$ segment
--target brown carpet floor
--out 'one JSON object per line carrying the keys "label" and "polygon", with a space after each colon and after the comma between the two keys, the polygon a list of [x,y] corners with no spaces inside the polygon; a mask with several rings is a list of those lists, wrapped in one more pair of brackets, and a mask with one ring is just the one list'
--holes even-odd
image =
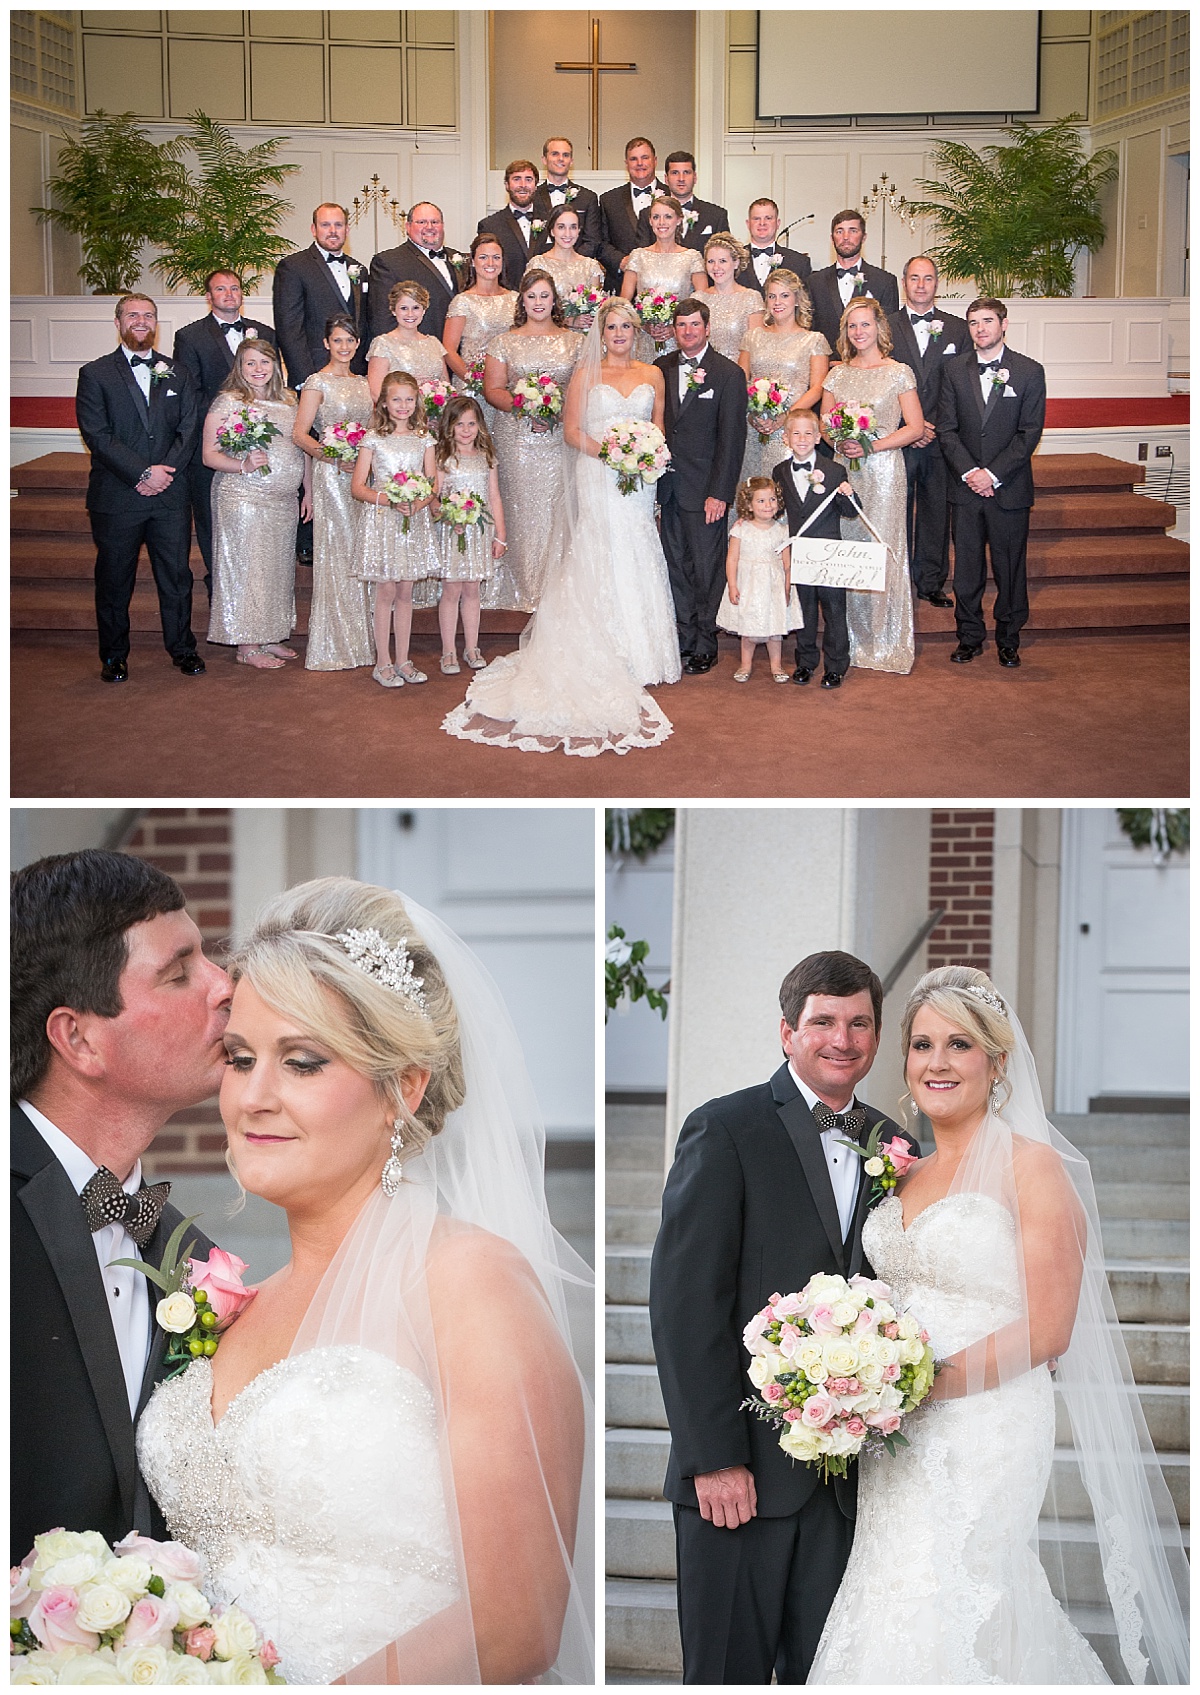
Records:
{"label": "brown carpet floor", "polygon": [[[1167,799],[1188,794],[1188,644],[1176,636],[1029,637],[1018,672],[999,669],[992,646],[969,667],[950,665],[951,645],[925,642],[907,679],[854,670],[838,692],[771,684],[762,649],[750,684],[734,684],[736,645],[726,641],[714,672],[655,692],[676,731],[662,748],[594,759],[529,754],[463,743],[440,732],[441,717],[463,698],[467,676],[444,678],[437,673],[436,642],[413,653],[431,679],[427,685],[384,692],[366,672],[307,674],[297,662],[274,674],[237,667],[229,649],[202,646],[208,675],[185,680],[172,668],[160,644],[142,639],[133,647],[129,682],[105,687],[95,657],[73,636],[19,644],[13,650],[11,792],[18,798],[292,799],[557,798],[910,798]],[[484,638],[488,657],[516,646],[512,637]]]}

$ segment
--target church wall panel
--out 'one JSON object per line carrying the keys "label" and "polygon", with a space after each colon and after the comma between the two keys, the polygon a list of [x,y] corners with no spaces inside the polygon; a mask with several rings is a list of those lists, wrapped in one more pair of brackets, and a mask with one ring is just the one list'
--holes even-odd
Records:
{"label": "church wall panel", "polygon": [[1050,120],[1088,111],[1090,44],[1086,41],[1048,43],[1043,40],[1039,87],[1039,118]]}
{"label": "church wall panel", "polygon": [[149,10],[129,10],[89,11],[80,13],[84,29],[114,30],[158,33],[161,28],[161,12]]}
{"label": "church wall panel", "polygon": [[324,32],[324,14],[319,11],[288,10],[252,10],[249,14],[250,36],[265,37],[300,37],[321,39]]}
{"label": "church wall panel", "polygon": [[241,41],[172,40],[168,41],[168,78],[170,117],[184,121],[196,110],[202,110],[212,119],[227,123],[245,121],[246,105],[243,45]]}
{"label": "church wall panel", "polygon": [[322,122],[326,118],[324,52],[320,45],[295,45],[279,43],[253,42],[250,47],[251,117],[255,122],[288,123]]}
{"label": "church wall panel", "polygon": [[1157,291],[1161,177],[1161,129],[1157,127],[1129,138],[1126,147],[1123,180],[1125,198],[1124,219],[1125,234],[1122,291],[1129,294],[1147,294]]}
{"label": "church wall panel", "polygon": [[399,46],[346,46],[334,44],[330,48],[330,119],[338,123],[400,124],[403,120],[403,53]]}
{"label": "church wall panel", "polygon": [[455,53],[439,47],[410,47],[406,53],[407,97],[407,122],[416,128],[435,127],[450,127],[455,124],[457,111],[457,66]]}
{"label": "church wall panel", "polygon": [[101,109],[108,112],[134,111],[138,117],[153,118],[164,116],[162,39],[96,35],[85,35],[83,49],[85,109],[89,114]]}
{"label": "church wall panel", "polygon": [[44,203],[43,186],[43,136],[42,131],[13,123],[10,133],[10,186],[13,244],[10,254],[10,288],[17,293],[37,293],[45,287],[45,234],[28,208]]}
{"label": "church wall panel", "polygon": [[453,46],[456,42],[456,12],[444,10],[415,10],[406,13],[408,41]]}
{"label": "church wall panel", "polygon": [[190,35],[235,36],[240,39],[244,32],[244,13],[240,11],[172,10],[167,13],[167,26],[170,33]]}
{"label": "church wall panel", "polygon": [[350,41],[377,42],[399,42],[401,38],[401,12],[382,11],[340,10],[330,13],[329,31],[331,38]]}

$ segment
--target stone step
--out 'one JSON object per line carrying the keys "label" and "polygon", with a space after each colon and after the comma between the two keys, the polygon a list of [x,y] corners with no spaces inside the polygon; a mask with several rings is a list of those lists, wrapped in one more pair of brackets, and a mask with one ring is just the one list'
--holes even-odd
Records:
{"label": "stone step", "polygon": [[658,1231],[660,1219],[660,1207],[656,1205],[651,1207],[623,1206],[606,1206],[606,1242],[615,1245],[626,1244],[652,1246]]}
{"label": "stone step", "polygon": [[648,1300],[652,1248],[648,1246],[623,1245],[606,1249],[605,1260],[605,1300],[620,1304],[645,1304]]}
{"label": "stone step", "polygon": [[1189,1255],[1190,1229],[1187,1220],[1104,1217],[1102,1221],[1103,1248],[1106,1261],[1116,1259],[1176,1260],[1185,1263]]}
{"label": "stone step", "polygon": [[[1190,1451],[1190,1395],[1187,1387],[1174,1385],[1138,1384],[1136,1390],[1151,1441],[1158,1452],[1186,1453]],[[1069,1448],[1072,1444],[1070,1422],[1061,1395],[1056,1392],[1056,1447]],[[643,1388],[641,1392],[648,1411],[652,1403]],[[645,1424],[654,1428],[655,1421],[647,1418]],[[635,1371],[636,1367],[614,1368]]]}
{"label": "stone step", "polygon": [[610,1152],[606,1151],[605,1191],[607,1205],[615,1207],[659,1208],[663,1186],[662,1169],[640,1170],[614,1166]]}
{"label": "stone step", "polygon": [[605,1432],[605,1490],[607,1496],[614,1498],[661,1499],[670,1444],[669,1432],[662,1430],[610,1429]]}
{"label": "stone step", "polygon": [[[92,582],[96,550],[89,531],[88,535],[25,535],[16,540],[11,555],[11,576],[20,580],[42,579],[46,578]],[[194,577],[203,577],[203,560],[198,548],[193,545],[190,555],[190,563]],[[148,556],[143,549],[139,563],[139,572],[151,578]]]}
{"label": "stone step", "polygon": [[41,489],[69,491],[77,497],[85,493],[90,470],[90,455],[84,452],[67,452],[63,451],[42,455],[10,470],[10,486],[23,490]]}
{"label": "stone step", "polygon": [[1139,1181],[1107,1182],[1095,1181],[1096,1198],[1103,1226],[1109,1219],[1159,1221],[1186,1221],[1189,1217],[1189,1188],[1186,1173],[1181,1180],[1169,1182]]}
{"label": "stone step", "polygon": [[628,1681],[679,1681],[682,1667],[678,1630],[675,1582],[651,1583],[619,1580],[607,1582],[605,1591],[606,1611],[605,1644],[607,1665],[652,1674],[645,1677],[637,1676]]}
{"label": "stone step", "polygon": [[605,1568],[609,1576],[673,1581],[675,1576],[675,1543],[671,1503],[664,1501],[629,1499],[607,1499],[605,1503]]}
{"label": "stone step", "polygon": [[1139,1146],[1102,1146],[1090,1148],[1086,1154],[1095,1185],[1126,1184],[1172,1185],[1186,1190],[1190,1175],[1190,1149],[1159,1145]]}
{"label": "stone step", "polygon": [[[1190,1315],[1190,1275],[1187,1265],[1110,1261],[1105,1266],[1118,1317],[1122,1322],[1173,1323],[1186,1322]],[[632,1292],[638,1285],[631,1279],[627,1286]],[[648,1300],[648,1271],[646,1284]]]}
{"label": "stone step", "polygon": [[[1058,1594],[1058,1569],[1060,1561],[1065,1591],[1072,1604],[1103,1607],[1108,1603],[1101,1557],[1093,1526],[1087,1522],[1066,1520],[1053,1524],[1043,1523],[1039,1530],[1040,1551],[1043,1564],[1051,1578],[1051,1584]],[[1189,1545],[1189,1533],[1186,1528],[1182,1532],[1185,1551]]]}
{"label": "stone step", "polygon": [[[1055,1507],[1062,1517],[1080,1521],[1090,1520],[1093,1516],[1090,1499],[1083,1484],[1076,1456],[1070,1448],[1056,1449],[1052,1477]],[[1184,1525],[1190,1524],[1190,1454],[1165,1451],[1154,1456],[1161,1467],[1180,1523]],[[616,1493],[611,1486],[606,1486],[608,1494]]]}
{"label": "stone step", "polygon": [[[609,1101],[605,1107],[606,1146],[610,1163],[663,1166],[665,1146],[665,1102],[652,1103]],[[628,1160],[616,1156],[626,1150],[632,1155]]]}
{"label": "stone step", "polygon": [[605,1422],[609,1427],[666,1430],[667,1422],[657,1372],[653,1366],[640,1364],[605,1364]]}
{"label": "stone step", "polygon": [[10,535],[15,539],[27,535],[57,534],[62,535],[91,534],[90,517],[80,494],[67,497],[34,489],[29,494],[23,493],[10,502]]}
{"label": "stone step", "polygon": [[605,1308],[605,1359],[615,1363],[654,1363],[648,1307],[644,1305],[626,1304],[607,1304]]}
{"label": "stone step", "polygon": [[1055,1114],[1053,1122],[1067,1140],[1090,1157],[1092,1148],[1117,1146],[1131,1148],[1158,1146],[1187,1150],[1190,1146],[1190,1127],[1188,1113],[1119,1113]]}

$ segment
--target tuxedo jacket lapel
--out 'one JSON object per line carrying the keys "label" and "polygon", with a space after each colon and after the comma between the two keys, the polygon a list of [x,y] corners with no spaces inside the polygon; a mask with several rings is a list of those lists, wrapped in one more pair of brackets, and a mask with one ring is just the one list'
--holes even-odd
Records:
{"label": "tuxedo jacket lapel", "polygon": [[780,1102],[777,1096],[783,1091],[781,1087],[776,1089],[777,1111],[799,1159],[815,1203],[823,1227],[840,1270],[844,1273],[846,1268],[846,1250],[842,1238],[840,1220],[819,1129],[802,1095],[796,1090],[791,1099]]}
{"label": "tuxedo jacket lapel", "polygon": [[[416,244],[410,243],[414,254],[433,280],[436,286],[444,295],[447,291],[448,286],[444,277],[434,264]],[[453,269],[447,260],[447,268],[451,270],[453,275]],[[453,294],[453,288],[449,292]]]}
{"label": "tuxedo jacket lapel", "polygon": [[862,1168],[863,1163],[860,1159],[859,1187],[849,1240],[847,1244],[848,1266],[848,1276],[854,1276],[861,1271],[864,1257],[862,1246],[862,1232],[870,1207],[872,1183]]}
{"label": "tuxedo jacket lapel", "polygon": [[335,302],[334,312],[345,313],[350,309],[350,304],[344,299],[322,250],[312,246],[309,250],[310,267],[324,278],[324,283]]}
{"label": "tuxedo jacket lapel", "polygon": [[[527,260],[530,252],[530,241],[527,241],[524,235],[521,223],[510,208],[505,208],[514,232]],[[529,239],[532,240],[532,228]]]}
{"label": "tuxedo jacket lapel", "polygon": [[114,355],[117,365],[118,374],[132,398],[138,417],[144,426],[148,426],[149,416],[149,406],[127,358],[122,350],[118,349]]}
{"label": "tuxedo jacket lapel", "polygon": [[220,350],[224,365],[227,372],[233,368],[234,356],[228,338],[218,325],[211,313],[205,321],[208,332]]}

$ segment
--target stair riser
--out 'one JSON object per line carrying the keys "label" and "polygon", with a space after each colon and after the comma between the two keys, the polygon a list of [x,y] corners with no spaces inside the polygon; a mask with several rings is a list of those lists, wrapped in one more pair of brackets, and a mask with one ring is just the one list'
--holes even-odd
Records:
{"label": "stair riser", "polygon": [[1090,1158],[1092,1148],[1119,1147],[1134,1149],[1165,1147],[1187,1150],[1190,1146],[1191,1131],[1188,1113],[1173,1113],[1138,1114],[1128,1113],[1056,1114],[1054,1120],[1062,1135]]}
{"label": "stair riser", "polygon": [[1186,1323],[1190,1315],[1190,1277],[1184,1269],[1178,1272],[1155,1268],[1110,1267],[1108,1277],[1118,1317],[1121,1321],[1151,1323]]}
{"label": "stair riser", "polygon": [[1096,1198],[1101,1220],[1119,1219],[1181,1222],[1189,1219],[1189,1193],[1186,1175],[1176,1182],[1164,1183],[1145,1181],[1106,1182],[1097,1180],[1095,1184]]}
{"label": "stair riser", "polygon": [[605,1310],[605,1359],[615,1363],[654,1364],[648,1309],[639,1307],[628,1310],[607,1306]]}
{"label": "stair riser", "polygon": [[1179,1220],[1144,1218],[1107,1218],[1102,1221],[1103,1246],[1106,1259],[1142,1258],[1154,1261],[1169,1260],[1186,1261],[1189,1251],[1190,1230],[1187,1222]]}
{"label": "stair riser", "polygon": [[661,1392],[656,1374],[652,1368],[632,1366],[608,1366],[606,1371],[605,1422],[611,1427],[666,1430],[667,1422]]}
{"label": "stair riser", "polygon": [[605,1445],[606,1496],[613,1499],[661,1500],[670,1443],[668,1433],[607,1431]]}
{"label": "stair riser", "polygon": [[614,1167],[611,1152],[607,1155],[605,1184],[606,1200],[610,1206],[655,1208],[659,1207],[663,1184],[661,1169],[642,1171]]}
{"label": "stair riser", "polygon": [[1177,1187],[1186,1193],[1190,1175],[1190,1149],[1154,1145],[1156,1146],[1095,1147],[1087,1155],[1093,1182],[1097,1185],[1121,1184],[1168,1185]]}
{"label": "stair riser", "polygon": [[1186,1327],[1166,1326],[1135,1326],[1124,1326],[1122,1332],[1136,1383],[1185,1386],[1189,1383],[1190,1352],[1190,1333]]}
{"label": "stair riser", "polygon": [[[1089,1522],[1094,1516],[1090,1499],[1083,1485],[1077,1462],[1073,1459],[1055,1459],[1053,1474],[1054,1498],[1057,1511],[1061,1517]],[[1180,1524],[1190,1524],[1190,1467],[1186,1460],[1168,1457],[1162,1469]]]}
{"label": "stair riser", "polygon": [[[1188,578],[1175,581],[1163,582],[1138,580],[1120,588],[1085,582],[1064,589],[1058,585],[1031,584],[1029,591],[1030,616],[1025,629],[1029,632],[1057,630],[1159,628],[1189,625]],[[954,633],[953,612],[939,612],[926,602],[917,602],[915,626],[918,635]],[[995,596],[987,593],[983,608],[989,627],[993,620]]]}
{"label": "stair riser", "polygon": [[618,1207],[609,1206],[606,1210],[606,1241],[612,1245],[628,1244],[649,1246],[653,1244],[658,1230],[660,1219],[660,1208]]}
{"label": "stair riser", "polygon": [[605,1286],[606,1300],[615,1303],[645,1305],[649,1297],[650,1267],[651,1262],[649,1253],[636,1253],[632,1251],[610,1250],[606,1255]]}
{"label": "stair riser", "polygon": [[672,1603],[669,1607],[628,1604],[607,1604],[605,1614],[605,1639],[606,1661],[609,1666],[633,1668],[679,1676],[682,1671],[682,1659],[672,1590]]}
{"label": "stair riser", "polygon": [[661,1156],[664,1146],[665,1104],[629,1104],[610,1100],[605,1107],[606,1145],[611,1159],[617,1145],[611,1138],[628,1138],[640,1144],[657,1144]]}
{"label": "stair riser", "polygon": [[[1186,1454],[1190,1449],[1189,1395],[1187,1389],[1169,1387],[1160,1389],[1142,1385],[1139,1397],[1151,1441],[1156,1450]],[[1056,1447],[1069,1448],[1072,1444],[1070,1423],[1060,1395],[1056,1395]]]}

